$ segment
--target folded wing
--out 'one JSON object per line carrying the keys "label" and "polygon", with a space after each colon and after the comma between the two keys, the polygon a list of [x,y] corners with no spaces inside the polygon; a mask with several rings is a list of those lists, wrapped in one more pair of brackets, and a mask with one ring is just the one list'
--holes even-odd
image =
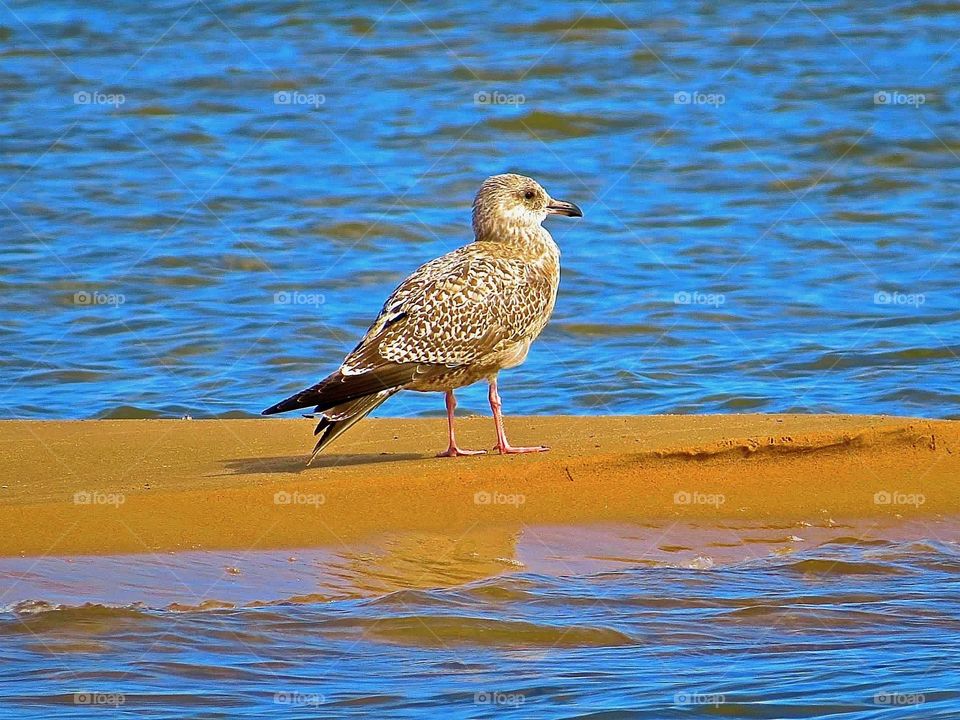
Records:
{"label": "folded wing", "polygon": [[349,353],[338,370],[320,382],[263,411],[263,415],[310,407],[323,416],[317,432],[322,434],[317,451],[397,391],[416,380],[444,374],[452,369],[481,362],[499,349],[524,338],[553,302],[553,288],[546,275],[524,264],[521,259],[493,257],[468,245],[423,265],[396,288],[359,344]]}

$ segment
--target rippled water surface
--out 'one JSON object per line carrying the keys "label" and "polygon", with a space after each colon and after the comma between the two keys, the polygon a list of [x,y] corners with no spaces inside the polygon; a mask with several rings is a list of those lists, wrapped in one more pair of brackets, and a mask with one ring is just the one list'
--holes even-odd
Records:
{"label": "rippled water surface", "polygon": [[822,525],[563,529],[530,528],[516,535],[479,531],[457,539],[426,536],[393,537],[363,548],[289,553],[226,553],[0,561],[0,710],[17,717],[106,716],[119,707],[131,717],[423,717],[553,717],[952,718],[960,701],[960,562],[955,525],[929,524],[929,541],[890,539],[919,529],[873,528],[830,522]]}
{"label": "rippled water surface", "polygon": [[[109,0],[94,4],[7,2],[0,5],[0,329],[3,414],[27,417],[252,412],[331,369],[356,340],[394,284],[418,264],[469,240],[469,202],[483,177],[510,169],[534,175],[555,195],[581,204],[585,219],[549,221],[564,252],[564,277],[555,318],[525,365],[502,380],[509,411],[527,413],[794,410],[956,415],[960,312],[957,307],[958,51],[960,11],[955,3],[771,2],[427,4]],[[437,398],[401,395],[381,410],[389,415],[439,412]],[[465,394],[465,407],[483,408],[480,389]]]}
{"label": "rippled water surface", "polygon": [[[8,418],[250,414],[330,370],[363,331],[392,287],[416,266],[469,240],[469,204],[482,178],[505,170],[534,175],[556,196],[581,205],[585,219],[549,221],[565,257],[556,315],[525,365],[501,379],[507,410],[526,413],[801,411],[957,416],[958,306],[958,4],[946,2],[631,2],[391,3],[202,0],[80,3],[3,0],[0,17],[0,413]],[[638,717],[947,718],[957,717],[960,574],[956,532],[930,527],[870,533],[826,525],[822,528],[707,529],[707,536],[646,528],[568,538],[526,528],[522,537],[393,538],[384,545],[325,552],[0,561],[0,716],[134,717],[615,717],[625,707]],[[440,412],[438,398],[400,395],[381,410],[393,416]],[[464,409],[484,407],[480,388],[463,393]]]}

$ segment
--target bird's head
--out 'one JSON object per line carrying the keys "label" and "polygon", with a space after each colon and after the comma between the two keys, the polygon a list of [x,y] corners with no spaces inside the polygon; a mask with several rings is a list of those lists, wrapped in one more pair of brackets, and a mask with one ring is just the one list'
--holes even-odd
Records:
{"label": "bird's head", "polygon": [[551,214],[563,215],[573,217],[582,217],[582,211],[575,204],[553,199],[540,184],[531,178],[515,174],[502,174],[486,178],[475,198],[473,208],[473,227],[477,240],[502,238],[537,227]]}

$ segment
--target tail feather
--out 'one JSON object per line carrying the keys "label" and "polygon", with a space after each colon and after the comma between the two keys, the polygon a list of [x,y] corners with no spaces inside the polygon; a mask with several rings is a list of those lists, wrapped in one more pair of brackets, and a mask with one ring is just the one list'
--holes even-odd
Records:
{"label": "tail feather", "polygon": [[344,374],[339,370],[315,385],[305,389],[262,411],[262,415],[270,415],[310,407],[316,407],[316,412],[321,412],[339,405],[374,394],[395,389],[408,383],[416,376],[418,367],[417,363],[392,363],[369,371],[357,374]]}
{"label": "tail feather", "polygon": [[310,459],[307,464],[310,465],[319,453],[343,433],[398,391],[401,388],[390,388],[373,394],[351,400],[320,412],[320,419],[314,434],[319,436],[318,440]]}

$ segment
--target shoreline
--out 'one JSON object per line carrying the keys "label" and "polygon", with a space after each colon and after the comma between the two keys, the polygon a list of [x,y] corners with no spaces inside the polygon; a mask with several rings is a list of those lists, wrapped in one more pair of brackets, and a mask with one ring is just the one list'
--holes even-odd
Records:
{"label": "shoreline", "polygon": [[[391,532],[465,533],[482,527],[569,526],[614,523],[670,524],[681,521],[765,520],[783,522],[821,522],[830,518],[928,518],[960,515],[960,422],[884,416],[754,415],[696,416],[508,417],[508,433],[515,444],[546,443],[552,451],[534,455],[433,458],[445,444],[445,419],[375,419],[363,421],[306,469],[314,423],[308,419],[192,420],[0,421],[0,528],[0,556],[74,555],[192,550],[271,549],[340,546]],[[494,433],[489,417],[458,418],[458,438],[464,447],[491,447]]]}

